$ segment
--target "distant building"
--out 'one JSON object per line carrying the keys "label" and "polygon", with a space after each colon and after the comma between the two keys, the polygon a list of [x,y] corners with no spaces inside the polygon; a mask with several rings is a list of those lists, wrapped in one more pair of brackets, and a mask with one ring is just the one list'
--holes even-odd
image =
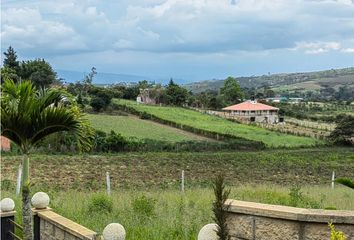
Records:
{"label": "distant building", "polygon": [[303,98],[299,98],[293,97],[295,98],[279,97],[275,97],[271,98],[266,98],[266,102],[281,103],[299,103],[303,101],[304,100]]}
{"label": "distant building", "polygon": [[3,151],[10,151],[11,149],[11,143],[9,139],[5,137],[1,136],[0,137],[0,150]]}
{"label": "distant building", "polygon": [[299,103],[304,101],[304,99],[302,98],[290,98],[287,100],[291,103]]}
{"label": "distant building", "polygon": [[137,97],[137,99],[136,99],[138,103],[151,104],[159,104],[159,97],[161,94],[161,90],[163,89],[157,88],[148,88],[144,89],[140,89],[140,93]]}
{"label": "distant building", "polygon": [[278,114],[279,108],[278,108],[264,104],[249,100],[245,102],[227,107],[222,109],[222,110],[227,112],[232,116],[233,116],[245,119],[251,122],[261,122],[268,123],[272,124],[280,122],[283,122],[283,118],[279,118]]}
{"label": "distant building", "polygon": [[288,101],[288,98],[284,97],[274,97],[272,98],[266,98],[266,102],[271,102],[275,103],[286,102]]}

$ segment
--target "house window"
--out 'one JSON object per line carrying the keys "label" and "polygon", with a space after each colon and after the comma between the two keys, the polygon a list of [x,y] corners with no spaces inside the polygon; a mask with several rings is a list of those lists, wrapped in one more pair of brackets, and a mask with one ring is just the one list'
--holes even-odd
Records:
{"label": "house window", "polygon": [[255,117],[251,117],[250,120],[251,122],[255,122]]}

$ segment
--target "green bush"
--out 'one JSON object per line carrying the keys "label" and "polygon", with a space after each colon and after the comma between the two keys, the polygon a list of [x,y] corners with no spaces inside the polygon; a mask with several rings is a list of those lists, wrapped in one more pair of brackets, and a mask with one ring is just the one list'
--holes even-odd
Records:
{"label": "green bush", "polygon": [[95,212],[108,213],[112,212],[113,208],[113,203],[112,199],[108,196],[102,193],[98,194],[96,194],[92,196],[93,197],[89,200],[88,209],[88,210],[90,213]]}
{"label": "green bush", "polygon": [[148,217],[150,217],[154,215],[155,214],[155,210],[156,200],[152,198],[142,195],[142,196],[135,198],[132,202],[132,207],[134,212],[141,215]]}
{"label": "green bush", "polygon": [[112,130],[107,136],[106,140],[109,152],[110,151],[111,151],[115,152],[124,150],[125,147],[129,142],[126,138],[119,133],[116,133]]}
{"label": "green bush", "polygon": [[297,186],[290,188],[289,197],[290,197],[289,202],[289,206],[305,208],[313,208],[317,209],[321,208],[321,204],[309,197],[303,195],[302,190],[301,192],[301,187]]}
{"label": "green bush", "polygon": [[148,112],[143,111],[142,113],[141,111],[140,118],[143,119],[149,119],[147,120],[151,119],[151,114],[146,113]]}
{"label": "green bush", "polygon": [[8,191],[14,189],[15,185],[16,184],[12,183],[14,182],[8,179],[3,179],[1,182],[1,190],[6,191]]}
{"label": "green bush", "polygon": [[331,236],[330,240],[345,240],[347,239],[343,232],[339,231],[336,231],[336,230],[333,224],[331,223],[328,224],[328,225],[331,231]]}

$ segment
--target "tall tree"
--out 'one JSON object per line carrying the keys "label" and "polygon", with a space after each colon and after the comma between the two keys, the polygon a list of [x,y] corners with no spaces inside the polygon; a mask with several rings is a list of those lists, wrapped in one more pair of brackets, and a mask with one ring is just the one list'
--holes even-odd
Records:
{"label": "tall tree", "polygon": [[92,66],[91,71],[88,75],[87,74],[82,82],[82,88],[83,86],[82,92],[83,90],[82,94],[86,95],[89,90],[90,92],[90,90],[92,87],[93,78],[97,75],[97,72],[95,67],[93,67]]}
{"label": "tall tree", "polygon": [[354,117],[350,115],[338,115],[336,121],[337,125],[335,129],[332,132],[329,137],[333,142],[340,144],[346,144],[351,145],[354,143],[353,138],[354,140]]}
{"label": "tall tree", "polygon": [[76,107],[67,108],[63,102],[63,97],[59,91],[48,89],[37,90],[35,86],[29,81],[24,81],[16,85],[12,80],[6,80],[2,88],[1,105],[1,135],[6,137],[18,145],[22,153],[23,157],[22,200],[22,210],[24,230],[24,240],[33,240],[33,231],[32,214],[30,200],[29,156],[33,148],[35,148],[40,141],[49,135],[57,132],[66,131],[73,133],[77,138],[78,144],[81,149],[89,149],[93,133],[87,122],[83,118],[83,116]]}
{"label": "tall tree", "polygon": [[51,65],[43,59],[35,59],[37,60],[33,60],[23,61],[20,66],[19,75],[22,79],[26,79],[31,80],[31,81],[37,88],[41,88],[50,86],[50,85],[55,83],[58,82],[56,73],[53,69]]}
{"label": "tall tree", "polygon": [[181,106],[186,103],[188,96],[188,91],[184,88],[179,86],[178,84],[174,83],[173,79],[170,79],[170,81],[167,87],[165,92],[167,100],[167,103],[172,105]]}
{"label": "tall tree", "polygon": [[19,61],[17,61],[17,56],[15,51],[10,45],[6,52],[4,52],[5,57],[3,62],[3,66],[6,67],[10,68],[15,69],[19,67]]}
{"label": "tall tree", "polygon": [[236,79],[232,77],[228,77],[224,82],[224,86],[220,89],[220,92],[222,95],[226,104],[232,104],[240,102],[244,96],[244,95]]}

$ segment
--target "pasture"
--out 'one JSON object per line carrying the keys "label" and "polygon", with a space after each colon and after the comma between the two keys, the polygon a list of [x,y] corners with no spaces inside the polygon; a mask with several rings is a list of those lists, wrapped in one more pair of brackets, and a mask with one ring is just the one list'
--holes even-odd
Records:
{"label": "pasture", "polygon": [[150,106],[152,105],[137,104],[137,102],[120,99],[116,99],[114,103],[132,108],[139,112],[145,112],[158,118],[182,125],[188,126],[207,131],[216,132],[222,134],[226,134],[254,141],[261,141],[269,147],[308,147],[325,144],[323,141],[308,137],[303,137],[286,134],[268,130],[259,127],[235,123],[219,117],[203,114],[199,112],[183,108],[176,107]]}
{"label": "pasture", "polygon": [[132,137],[140,139],[151,139],[155,140],[172,142],[193,141],[210,141],[212,140],[191,133],[167,126],[150,121],[140,119],[134,116],[119,116],[103,114],[88,114],[87,117],[90,122],[94,128],[108,133],[112,130],[116,132],[121,134],[126,137]]}

